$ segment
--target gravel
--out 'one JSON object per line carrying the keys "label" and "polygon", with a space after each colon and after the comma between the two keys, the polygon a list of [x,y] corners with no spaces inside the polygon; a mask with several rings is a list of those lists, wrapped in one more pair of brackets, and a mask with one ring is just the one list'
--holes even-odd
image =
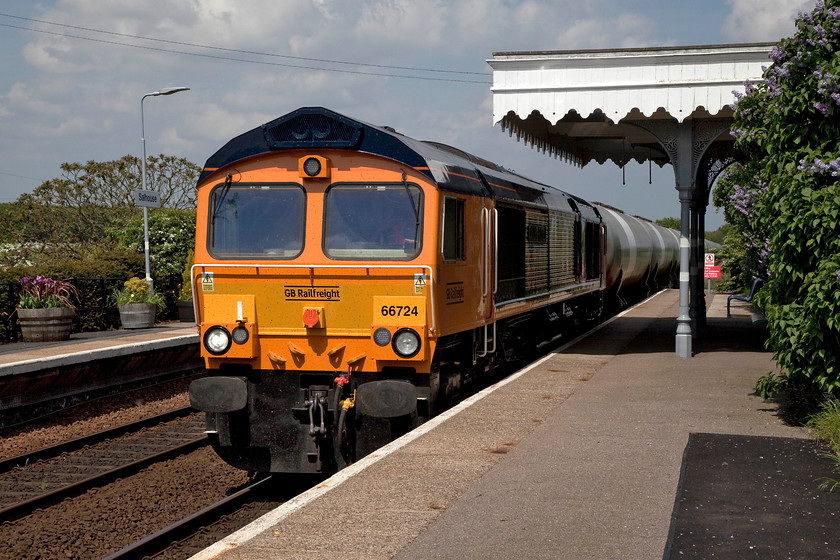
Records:
{"label": "gravel", "polygon": [[12,427],[0,431],[0,458],[9,458],[75,438],[96,433],[103,430],[190,405],[187,390],[190,379],[179,379],[161,385],[140,390],[91,402],[55,413],[38,421],[20,426]]}
{"label": "gravel", "polygon": [[[183,456],[148,467],[136,475],[90,491],[27,517],[0,525],[0,559],[100,559],[217,501],[249,482],[248,474],[227,465],[208,447]],[[153,388],[89,403],[50,416],[32,424],[0,431],[0,457],[9,457],[188,405],[188,378]]]}

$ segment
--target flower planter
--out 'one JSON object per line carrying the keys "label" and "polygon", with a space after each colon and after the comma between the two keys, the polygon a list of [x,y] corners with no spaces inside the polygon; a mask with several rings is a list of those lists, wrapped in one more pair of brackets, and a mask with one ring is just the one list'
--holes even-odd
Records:
{"label": "flower planter", "polygon": [[17,309],[18,321],[24,342],[46,342],[67,340],[72,330],[73,309],[66,307],[55,307],[51,308]]}
{"label": "flower planter", "polygon": [[133,329],[148,328],[154,326],[156,307],[154,303],[130,303],[118,306],[121,321],[123,329]]}
{"label": "flower planter", "polygon": [[192,300],[187,301],[183,301],[179,300],[177,303],[178,316],[180,322],[195,322],[195,316],[193,302]]}

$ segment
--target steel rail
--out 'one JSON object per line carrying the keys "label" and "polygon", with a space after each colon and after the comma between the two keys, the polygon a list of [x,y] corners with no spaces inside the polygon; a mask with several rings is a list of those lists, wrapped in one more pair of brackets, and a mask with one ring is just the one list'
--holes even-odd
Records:
{"label": "steel rail", "polygon": [[172,544],[196,533],[198,529],[218,520],[223,515],[246,504],[251,494],[258,487],[272,478],[268,476],[231,495],[184,518],[108,556],[104,560],[118,560],[128,558],[140,558],[149,556],[159,553]]}
{"label": "steel rail", "polygon": [[56,457],[66,452],[72,451],[135,431],[161,423],[166,422],[189,415],[193,410],[190,406],[176,409],[151,417],[119,426],[64,442],[55,445],[42,448],[13,457],[0,460],[0,474],[7,472],[18,466],[26,466],[37,461]]}
{"label": "steel rail", "polygon": [[30,514],[39,508],[48,507],[57,503],[63,499],[77,495],[92,488],[110,483],[119,478],[132,475],[148,466],[209,445],[209,441],[205,435],[167,450],[95,475],[91,477],[7,507],[0,511],[0,523],[15,520]]}

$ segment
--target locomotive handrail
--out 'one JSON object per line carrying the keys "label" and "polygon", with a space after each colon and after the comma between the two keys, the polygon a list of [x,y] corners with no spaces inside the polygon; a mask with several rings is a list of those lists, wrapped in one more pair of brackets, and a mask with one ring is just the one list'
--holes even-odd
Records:
{"label": "locomotive handrail", "polygon": [[[375,269],[379,270],[392,269],[425,269],[428,273],[429,304],[431,315],[431,323],[430,332],[436,332],[436,324],[433,271],[432,267],[427,265],[337,265],[328,264],[324,265],[278,264],[262,264],[210,263],[208,264],[194,264],[191,268],[191,278],[195,283],[195,269],[200,268],[204,269],[213,268],[266,268],[287,269],[291,268],[302,269],[314,269],[318,268],[329,269]],[[198,308],[198,299],[194,296],[194,304],[195,318],[199,319]],[[198,287],[193,285],[193,294],[201,291]]]}
{"label": "locomotive handrail", "polygon": [[489,262],[490,256],[490,251],[489,214],[490,212],[488,208],[483,207],[481,213],[481,224],[484,241],[483,253],[483,261],[481,269],[482,275],[482,283],[483,289],[482,294],[482,298],[484,298],[488,295],[489,289],[489,280],[490,266]]}
{"label": "locomotive handrail", "polygon": [[499,274],[498,273],[498,251],[499,247],[498,238],[498,209],[493,208],[494,225],[493,228],[495,251],[494,262],[494,283],[493,296],[495,297],[498,291]]}

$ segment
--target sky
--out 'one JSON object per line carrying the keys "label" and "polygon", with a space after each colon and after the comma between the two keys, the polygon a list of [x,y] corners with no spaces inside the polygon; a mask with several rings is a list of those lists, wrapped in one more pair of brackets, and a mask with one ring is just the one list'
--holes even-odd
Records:
{"label": "sky", "polygon": [[[370,124],[390,126],[410,137],[449,144],[591,201],[600,201],[649,219],[680,216],[672,167],[653,168],[651,185],[648,165],[629,163],[624,172],[612,162],[575,167],[518,142],[492,123],[492,72],[486,61],[496,52],[657,47],[778,41],[793,34],[796,14],[813,8],[814,0],[406,0],[59,0],[55,1],[5,0],[0,8],[0,202],[10,202],[49,179],[61,176],[61,163],[116,160],[129,153],[141,157],[141,97],[165,87],[186,86],[191,90],[172,95],[147,98],[143,104],[147,154],[182,156],[200,165],[232,137],[303,106],[322,106]],[[724,215],[709,206],[707,231],[721,227]]]}

